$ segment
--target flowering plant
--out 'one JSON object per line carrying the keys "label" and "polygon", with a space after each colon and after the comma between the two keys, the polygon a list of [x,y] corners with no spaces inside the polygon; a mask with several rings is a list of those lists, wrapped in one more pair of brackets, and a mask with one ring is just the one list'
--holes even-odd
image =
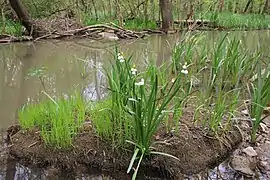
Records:
{"label": "flowering plant", "polygon": [[[122,52],[121,54],[116,50],[117,58],[116,64],[112,66],[111,72],[107,72],[109,86],[112,96],[112,107],[111,111],[113,115],[114,127],[113,131],[119,134],[123,134],[119,137],[122,143],[123,138],[128,142],[132,144],[136,147],[127,172],[130,172],[137,157],[140,157],[137,167],[133,175],[133,179],[135,179],[139,167],[142,160],[145,155],[154,154],[159,154],[169,156],[178,159],[177,158],[165,153],[153,151],[151,147],[151,140],[157,129],[164,118],[167,106],[178,92],[181,86],[180,79],[180,74],[175,78],[173,82],[170,81],[160,87],[159,88],[158,68],[153,65],[148,65],[146,71],[139,73],[135,66],[131,66],[131,58],[125,59]],[[183,68],[187,72],[187,63]],[[167,93],[164,95],[161,91]]]}

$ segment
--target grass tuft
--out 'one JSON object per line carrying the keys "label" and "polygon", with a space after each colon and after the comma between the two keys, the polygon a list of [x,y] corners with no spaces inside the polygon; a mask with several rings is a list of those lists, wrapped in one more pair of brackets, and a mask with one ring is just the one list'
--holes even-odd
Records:
{"label": "grass tuft", "polygon": [[250,114],[252,121],[252,125],[251,140],[254,144],[256,140],[256,134],[258,130],[259,126],[263,119],[263,112],[265,107],[269,104],[270,100],[270,74],[265,72],[269,72],[270,68],[269,64],[268,67],[264,69],[264,73],[262,70],[262,65],[260,62],[257,67],[257,71],[256,75],[257,77],[255,81],[251,84],[252,90],[251,95],[251,99]]}
{"label": "grass tuft", "polygon": [[23,34],[23,27],[19,22],[15,22],[13,21],[2,17],[2,20],[0,20],[0,34],[7,34],[15,36],[22,36]]}
{"label": "grass tuft", "polygon": [[52,146],[59,148],[66,148],[71,146],[73,137],[75,136],[83,122],[85,121],[85,103],[81,95],[76,92],[74,96],[70,96],[67,100],[63,97],[56,100],[49,99],[35,104],[29,104],[23,107],[19,112],[19,122],[23,129],[28,129],[37,128],[41,131],[41,135],[43,139],[47,145]]}

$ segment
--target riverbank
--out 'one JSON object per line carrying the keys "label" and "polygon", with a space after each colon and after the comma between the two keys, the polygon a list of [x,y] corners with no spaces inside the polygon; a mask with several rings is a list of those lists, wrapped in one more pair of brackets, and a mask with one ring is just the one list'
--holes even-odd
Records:
{"label": "riverbank", "polygon": [[71,18],[61,15],[56,15],[48,18],[38,19],[34,20],[36,24],[47,32],[42,36],[33,38],[33,37],[27,35],[22,25],[17,20],[13,21],[8,19],[0,21],[0,28],[1,32],[0,37],[0,43],[27,41],[34,41],[46,39],[75,38],[73,37],[89,38],[98,40],[103,39],[115,41],[121,39],[125,39],[142,38],[151,34],[158,34],[175,33],[180,31],[193,30],[224,30],[228,31],[237,30],[251,30],[270,29],[270,15],[250,14],[236,14],[228,12],[217,13],[215,12],[207,12],[209,13],[199,14],[193,17],[197,19],[179,19],[174,21],[174,29],[166,32],[160,29],[161,21],[150,21],[152,20],[145,21],[141,19],[129,19],[125,20],[122,26],[119,26],[118,21],[102,21],[92,20],[85,17],[79,21],[75,18]]}
{"label": "riverbank", "polygon": [[198,16],[198,18],[207,19],[213,22],[214,26],[221,28],[219,29],[230,30],[255,30],[270,29],[270,15],[256,14],[251,14],[253,13],[248,14],[242,13],[220,12],[207,12],[200,16]]}

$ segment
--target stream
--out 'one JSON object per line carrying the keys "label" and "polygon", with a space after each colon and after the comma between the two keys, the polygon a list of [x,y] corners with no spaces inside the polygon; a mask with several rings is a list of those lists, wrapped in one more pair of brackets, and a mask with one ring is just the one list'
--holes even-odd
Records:
{"label": "stream", "polygon": [[[4,142],[6,129],[17,122],[17,110],[26,103],[35,99],[40,99],[44,97],[41,92],[44,88],[39,78],[26,78],[30,69],[37,67],[45,67],[47,70],[43,80],[45,84],[45,88],[54,96],[62,94],[68,94],[72,90],[79,89],[88,100],[98,100],[105,96],[106,92],[102,86],[106,83],[102,69],[104,67],[110,67],[110,61],[113,60],[112,55],[116,46],[123,52],[125,56],[132,55],[134,60],[139,67],[143,67],[146,62],[151,61],[160,66],[163,62],[171,60],[171,53],[173,45],[179,42],[183,34],[176,34],[167,36],[153,35],[144,39],[112,42],[104,41],[98,41],[87,39],[59,40],[19,43],[0,45],[0,130],[1,134],[0,141],[0,180],[5,179],[9,180],[48,179],[89,179],[93,180],[110,179],[115,179],[114,177],[101,174],[96,175],[78,173],[77,175],[67,173],[67,172],[55,173],[53,169],[39,169],[26,167],[11,159],[8,159],[6,151],[7,147],[6,143]],[[229,33],[229,37],[235,37],[241,40],[245,47],[250,50],[260,49],[266,56],[270,57],[270,51],[264,47],[270,46],[270,31],[234,31]],[[186,179],[238,179],[237,173],[224,162],[224,163],[212,170],[208,170],[200,174],[191,177],[187,176]],[[227,32],[211,31],[199,32],[207,37],[208,41],[204,43],[214,43],[218,37]],[[260,179],[265,179],[262,175]]]}

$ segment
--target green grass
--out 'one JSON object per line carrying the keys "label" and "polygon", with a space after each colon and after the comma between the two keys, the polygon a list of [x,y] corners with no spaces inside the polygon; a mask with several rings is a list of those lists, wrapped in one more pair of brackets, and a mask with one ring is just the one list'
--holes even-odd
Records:
{"label": "green grass", "polygon": [[251,78],[254,73],[257,64],[261,59],[260,52],[251,52],[243,47],[240,40],[238,40],[234,37],[228,37],[228,34],[224,34],[226,35],[220,37],[217,42],[213,44],[213,47],[209,46],[207,50],[208,54],[206,56],[210,59],[208,67],[209,71],[207,82],[206,91],[206,100],[212,96],[213,91],[216,91],[217,88],[223,91],[228,90],[234,89],[241,88],[245,85],[245,81]]}
{"label": "green grass", "polygon": [[[222,134],[222,133],[226,133],[230,128],[232,124],[232,118],[233,118],[239,104],[239,94],[241,94],[235,88],[234,90],[226,92],[225,92],[221,90],[214,96],[208,99],[204,99],[205,97],[206,96],[202,95],[203,99],[202,104],[198,106],[195,112],[194,118],[196,123],[202,123],[203,126],[207,129],[208,129],[208,133],[213,135],[214,136],[218,136]],[[208,101],[214,102],[210,105],[206,105],[207,100]],[[204,112],[200,117],[200,112]]]}
{"label": "green grass", "polygon": [[105,140],[111,141],[113,145],[114,144],[118,144],[114,141],[118,140],[115,138],[117,138],[113,131],[112,113],[111,110],[111,99],[107,99],[91,103],[91,105],[88,111],[87,112],[89,115],[91,120],[92,120],[95,127],[96,131],[99,136]]}
{"label": "green grass", "polygon": [[203,17],[198,17],[200,20],[200,18],[209,20],[215,23],[216,26],[231,29],[261,29],[270,28],[270,15],[250,14],[237,14],[229,12],[224,12],[220,13],[214,12],[208,12],[210,13],[206,13]]}
{"label": "green grass", "polygon": [[139,19],[132,19],[134,20],[129,20],[125,21],[124,27],[127,29],[133,30],[137,30],[152,29],[157,29],[158,27],[155,21],[146,21]]}
{"label": "green grass", "polygon": [[79,93],[75,93],[67,99],[62,97],[54,101],[49,95],[49,99],[35,104],[29,104],[23,107],[19,112],[19,123],[23,129],[30,129],[37,128],[41,131],[41,135],[45,143],[49,146],[60,148],[67,148],[71,146],[73,138],[82,124],[85,120],[85,117],[86,105],[82,97]]}
{"label": "green grass", "polygon": [[0,19],[0,34],[6,34],[16,36],[21,36],[23,33],[23,27],[19,22],[15,22],[4,18],[3,17],[1,21]]}
{"label": "green grass", "polygon": [[[135,30],[140,31],[146,29],[157,29],[158,27],[155,21],[145,21],[141,19],[137,18],[138,19],[133,19],[125,20],[123,26],[123,28],[131,30]],[[95,20],[86,16],[87,17],[83,17],[83,21],[84,25],[88,26],[98,24],[110,23],[111,22],[117,25],[119,25],[118,21],[116,20],[99,20]]]}
{"label": "green grass", "polygon": [[256,141],[256,134],[258,130],[259,126],[263,119],[263,111],[264,109],[270,101],[270,77],[269,73],[265,73],[270,71],[270,65],[264,69],[266,70],[263,74],[262,70],[262,66],[263,67],[260,62],[257,68],[257,71],[256,76],[257,74],[257,79],[251,85],[251,99],[250,114],[252,121],[252,125],[251,140],[254,144]]}

